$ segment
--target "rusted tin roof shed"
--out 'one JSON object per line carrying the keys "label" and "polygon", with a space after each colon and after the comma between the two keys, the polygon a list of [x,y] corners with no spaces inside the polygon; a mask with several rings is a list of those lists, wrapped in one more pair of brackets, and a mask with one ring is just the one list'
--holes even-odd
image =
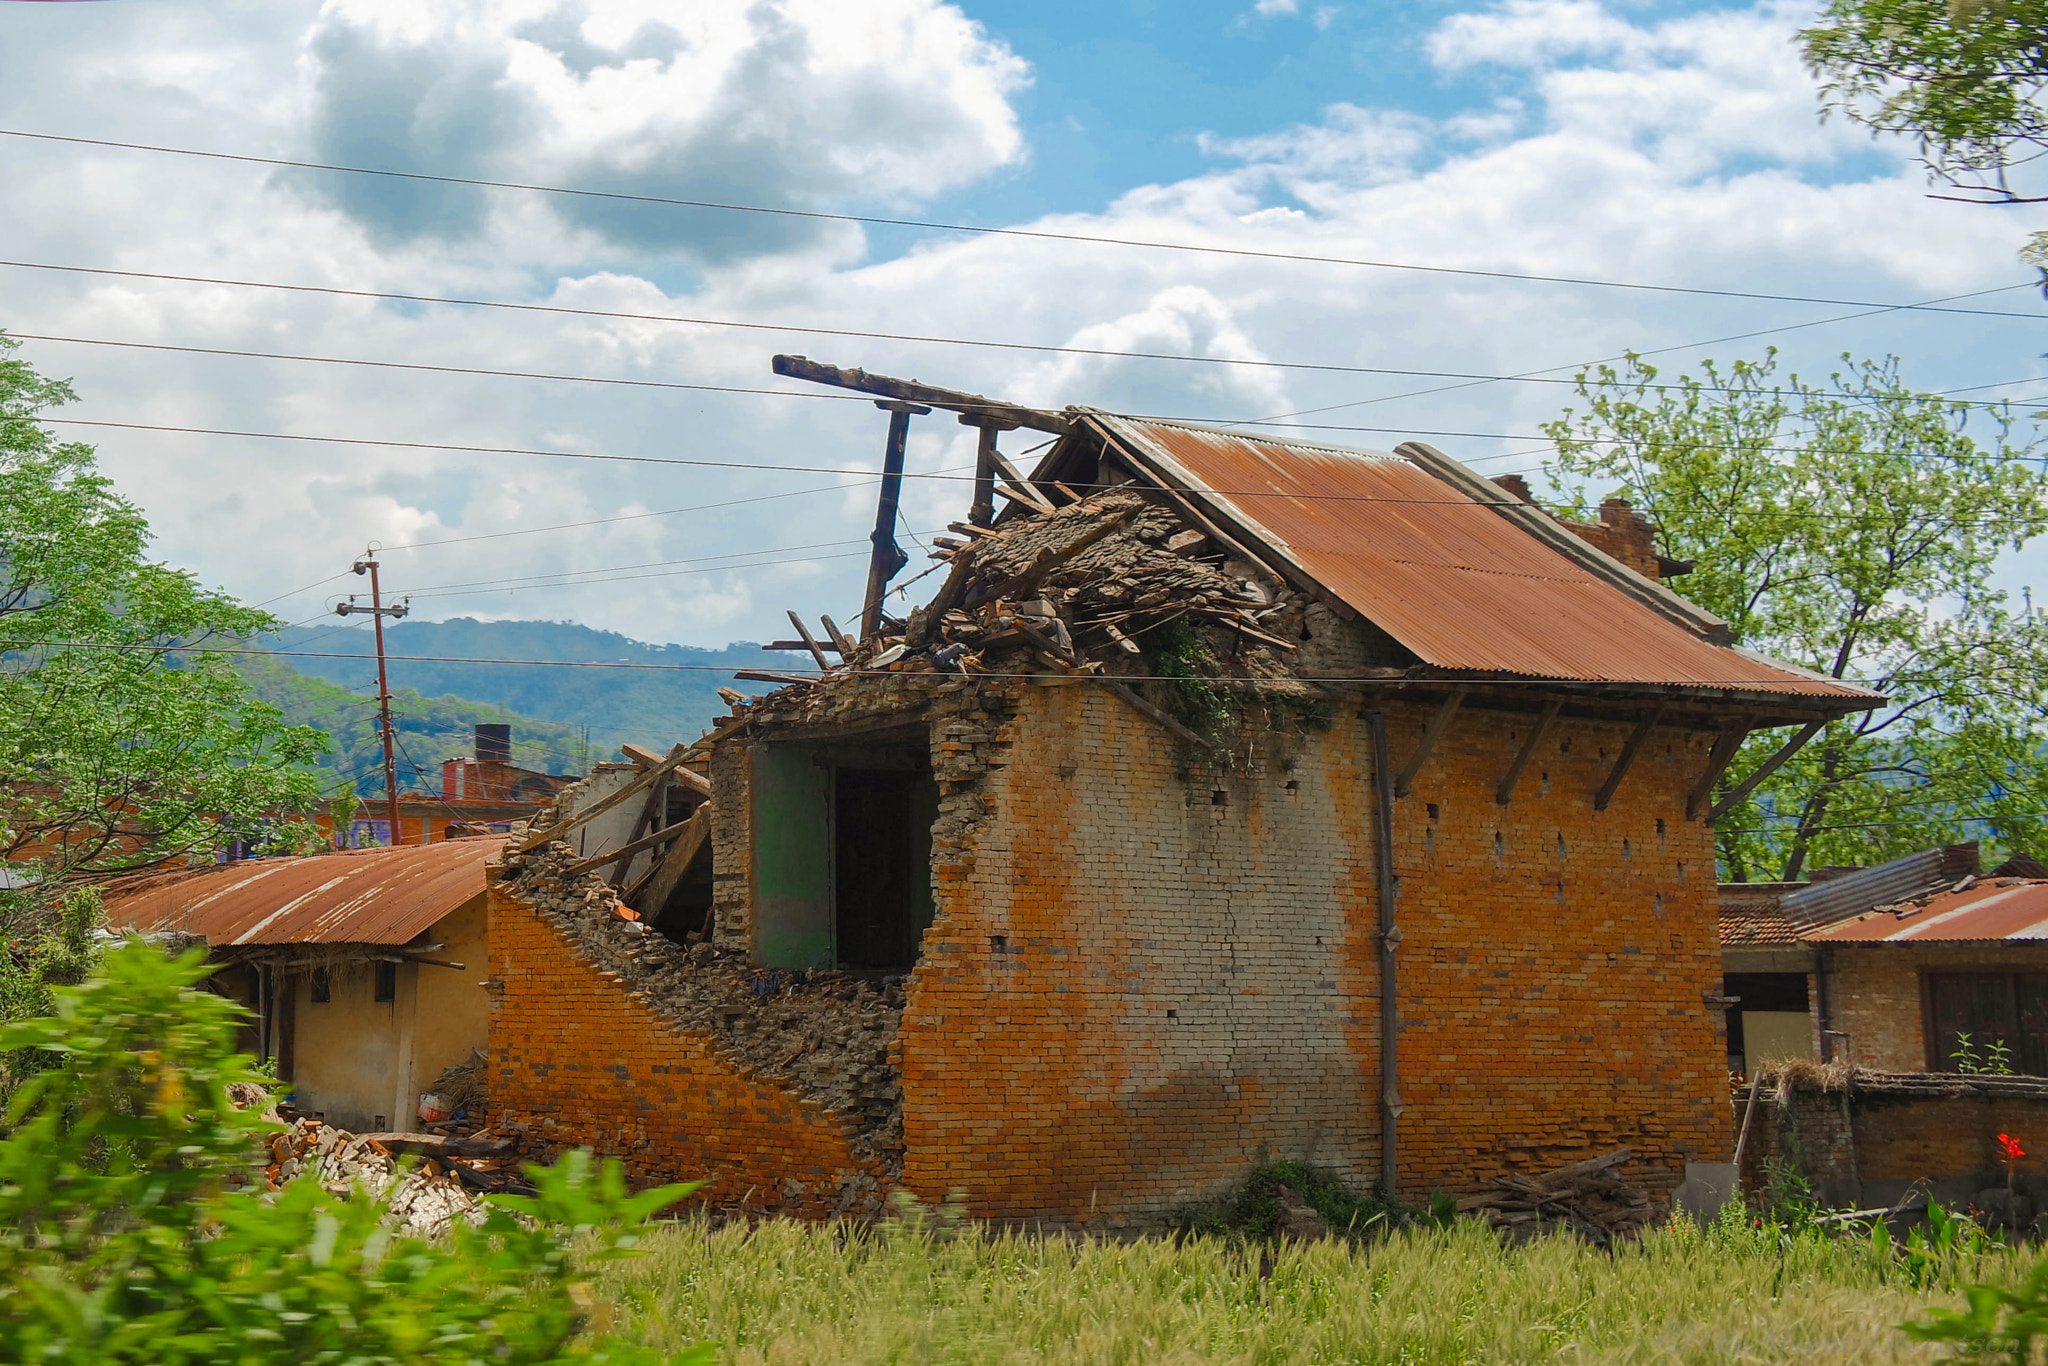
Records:
{"label": "rusted tin roof shed", "polygon": [[405,944],[486,890],[484,865],[503,844],[502,836],[484,836],[430,844],[242,862],[160,875],[117,890],[108,899],[109,921],[118,928],[198,935],[215,947],[290,944]]}

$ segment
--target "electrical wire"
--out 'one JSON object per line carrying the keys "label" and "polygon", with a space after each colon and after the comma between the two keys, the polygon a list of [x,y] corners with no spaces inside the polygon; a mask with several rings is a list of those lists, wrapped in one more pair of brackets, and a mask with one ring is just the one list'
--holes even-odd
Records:
{"label": "electrical wire", "polygon": [[[874,479],[874,470],[599,453],[241,430],[103,420],[39,417],[46,424],[198,435],[492,455],[527,455],[547,458],[750,471],[838,474]],[[1292,430],[1318,430],[1507,441],[1549,441],[1540,434],[1490,432],[1335,424],[1274,424]],[[1468,505],[1471,499],[1417,499],[1358,494],[1318,494],[1270,489],[1203,489],[1199,492],[1242,498],[1274,497],[1297,501],[1367,502]],[[902,478],[972,483],[973,474],[905,470]],[[1162,416],[1111,414],[1133,420],[1199,424],[1198,420]],[[1719,449],[1727,443],[1675,443],[1663,443],[1666,450]],[[1804,447],[1748,446],[1759,453],[1800,454]],[[1835,453],[1880,456],[1915,453],[1843,449]],[[1116,486],[1082,481],[1068,481],[1071,488],[1103,489]],[[2042,455],[1995,457],[2018,462],[2045,460]]]}
{"label": "electrical wire", "polygon": [[[608,200],[821,221],[957,232],[977,235],[1185,252],[1203,255],[1356,267],[1432,274],[1718,298],[1855,307],[1920,308],[1924,306],[1614,280],[1274,251],[1078,233],[827,212],[730,202],[685,199],[363,167],[0,128],[0,136],[42,141],[252,164]],[[2040,319],[2045,315],[1985,313],[1977,310],[1927,309],[1933,311]]]}
{"label": "electrical wire", "polygon": [[[630,661],[576,661],[385,654],[386,661],[535,666],[644,671],[734,673],[733,665],[646,663]],[[1363,686],[1455,686],[1461,688],[1483,686],[1528,687],[1532,680],[1525,678],[1470,679],[1365,679],[1334,676],[1325,678],[1302,678],[1297,681],[1342,683]],[[275,654],[291,657],[361,659],[361,655],[300,651],[268,651],[254,648],[172,645],[153,648],[158,652],[180,652],[231,655]],[[1102,674],[1078,679],[1127,682],[1186,682],[1184,675]],[[122,650],[134,648],[108,642],[45,641],[50,648],[104,649]],[[832,670],[831,677],[860,676],[901,676],[889,669],[843,667]],[[1275,681],[1267,676],[1204,676],[1202,682],[1259,684]],[[977,672],[969,677],[1030,679],[1047,676],[1045,669],[1019,673]],[[816,671],[793,667],[773,672],[807,681],[828,677]],[[1846,687],[1865,686],[1857,679],[1833,679]],[[1799,699],[1800,694],[1785,694],[1788,704]]]}
{"label": "electrical wire", "polygon": [[[175,353],[459,375],[640,388],[865,402],[873,396],[818,390],[798,390],[551,373],[146,342],[10,331],[6,334],[20,340]],[[1572,368],[1563,366],[1515,374],[1496,374],[1219,357],[893,334],[695,319],[657,319],[710,326],[778,331],[793,330],[826,335],[1121,359],[1137,359],[1322,373],[1377,375],[1404,378],[1444,378],[1487,383],[1511,382],[1574,386],[1576,379],[1556,377],[1550,371]],[[1655,392],[1680,391],[1684,386],[1652,383],[1641,386]],[[1698,385],[1700,392],[1723,393],[1741,392],[1728,386]],[[1861,398],[1845,391],[1815,390],[1820,397]],[[1278,417],[1306,415],[1356,405],[1342,404]],[[1997,401],[1955,400],[1967,406],[1998,407]]]}
{"label": "electrical wire", "polygon": [[[1867,310],[1686,343],[1653,348],[1632,353],[1637,358],[1662,355],[1860,319],[1897,311],[1891,308],[1875,308]],[[1277,419],[1317,415],[1324,413],[1483,386],[1498,381],[1488,378],[1423,389],[1272,415],[1266,419],[1251,420],[1245,425],[1264,425]],[[1625,353],[1587,361],[1529,371],[1504,378],[1531,379],[1567,370],[1587,370],[1594,366],[1627,361],[1631,354]],[[2008,286],[1939,298],[1927,302],[1933,304],[2032,287],[2028,286]],[[1677,386],[1652,386],[1661,389]]]}

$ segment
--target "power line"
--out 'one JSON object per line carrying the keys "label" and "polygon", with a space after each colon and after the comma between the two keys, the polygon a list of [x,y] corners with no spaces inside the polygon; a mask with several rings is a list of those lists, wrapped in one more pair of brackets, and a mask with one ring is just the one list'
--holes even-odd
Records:
{"label": "power line", "polygon": [[[1512,382],[1574,387],[1576,379],[1555,377],[1548,371],[1572,368],[1563,366],[1513,375],[1208,356],[1081,347],[723,321],[630,315],[645,320],[767,331],[795,331],[810,334],[1120,359],[1135,359],[1323,373],[1375,375],[1403,378],[1443,378],[1489,383]],[[444,374],[653,389],[867,402],[869,396],[833,392],[552,373],[147,342],[10,331],[6,335],[22,340],[175,353]],[[1681,390],[1684,385],[1649,383],[1640,387],[1660,392]],[[1743,392],[1728,386],[1699,385],[1699,391],[1717,393]],[[1993,408],[2003,406],[1995,401],[1955,400],[1964,405]],[[1820,396],[1850,398],[1862,396],[1843,391],[1814,390]],[[1358,405],[1344,404],[1278,416],[1298,416]]]}
{"label": "power line", "polygon": [[[1687,343],[1648,349],[1632,354],[1645,357],[1690,350],[1881,315],[1898,310],[1891,308],[1874,308],[1866,310]],[[1265,425],[1270,421],[1283,418],[1307,416],[1481,386],[1495,381],[1491,379],[1476,379],[1470,381],[1273,415],[1272,419],[1254,420],[1246,425]],[[1585,370],[1594,366],[1628,360],[1630,355],[1624,354],[1524,372],[1504,378],[1533,379],[1565,370]],[[1999,287],[1925,301],[1925,306],[2035,287],[2031,284]],[[1678,387],[1658,385],[1659,390]]]}
{"label": "power line", "polygon": [[1935,308],[1820,297],[1612,280],[1240,248],[1122,237],[816,211],[719,201],[695,200],[352,166],[6,129],[0,129],[0,135],[34,140],[301,169],[639,203],[810,220],[912,228],[993,236],[1185,252],[1192,254],[1345,266],[1434,274],[1720,298],[1856,307],[1905,308],[1983,316],[2009,316],[2040,320],[2046,315]]}
{"label": "power line", "polygon": [[[682,672],[733,673],[733,665],[658,664],[627,661],[575,661],[387,654],[386,659],[393,661]],[[1527,678],[1422,678],[1386,680],[1333,676],[1320,678],[1304,676],[1296,681],[1343,683],[1364,686],[1453,685],[1460,688],[1490,685],[1525,688],[1532,681]],[[151,648],[156,653],[178,652],[235,655],[273,654],[298,657],[360,659],[362,655],[298,651],[268,651],[260,649],[203,645],[166,645]],[[775,672],[807,681],[856,675],[901,677],[891,669],[842,666],[829,675],[793,666]],[[1087,679],[1128,682],[1186,682],[1184,675],[1090,674]],[[52,641],[43,643],[52,648],[129,650],[133,647],[107,642]],[[1274,683],[1274,678],[1251,676],[1204,676],[1203,683]],[[983,678],[1034,678],[1047,676],[1045,669],[1017,673],[977,672],[968,676]],[[1845,686],[1867,686],[1854,679],[1830,679]],[[1794,700],[1799,694],[1784,694]]]}
{"label": "power line", "polygon": [[[754,471],[858,475],[871,480],[878,472],[824,467],[503,447],[193,427],[176,425],[45,417],[37,420],[50,424],[199,435],[493,455],[527,455],[547,458]],[[1541,434],[1487,432],[1332,424],[1268,423],[1280,428],[1490,440],[1550,442]],[[1421,499],[1279,491],[1269,489],[1200,489],[1204,493],[1243,498],[1275,497],[1298,501],[1370,502],[1462,506],[1471,504],[1472,499]],[[970,482],[975,476],[941,471],[904,471],[902,478]],[[1799,454],[1806,448],[1785,446],[1748,446],[1747,450],[1768,454]],[[1178,423],[1198,420],[1157,415],[1110,414],[1135,420]],[[1667,450],[1717,449],[1729,443],[1662,443]],[[1118,486],[1069,480],[1069,487],[1095,489]],[[1900,452],[1857,450],[1836,453],[1881,456]],[[2045,460],[2041,455],[1997,457],[2009,461]]]}

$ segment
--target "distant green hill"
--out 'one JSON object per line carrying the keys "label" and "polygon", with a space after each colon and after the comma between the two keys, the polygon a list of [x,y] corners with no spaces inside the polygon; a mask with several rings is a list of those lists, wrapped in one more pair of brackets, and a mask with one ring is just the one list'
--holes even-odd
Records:
{"label": "distant green hill", "polygon": [[[440,792],[440,760],[473,754],[474,727],[480,723],[510,723],[516,765],[557,774],[586,772],[590,760],[617,756],[593,750],[586,756],[580,727],[525,717],[505,708],[452,697],[425,698],[412,689],[394,690],[393,703],[400,791]],[[360,794],[384,791],[383,756],[373,697],[364,697],[323,679],[303,676],[286,659],[246,656],[236,666],[257,697],[279,708],[290,722],[315,726],[331,735],[333,750],[319,765],[329,776],[322,789],[332,793],[343,781],[354,781]]]}
{"label": "distant green hill", "polygon": [[[732,684],[733,669],[809,667],[809,660],[739,642],[720,649],[653,644],[567,622],[515,621],[484,622],[460,618],[443,622],[402,621],[386,630],[387,654],[478,660],[527,660],[660,666],[637,668],[550,667],[544,664],[442,663],[395,658],[388,664],[392,688],[441,702],[415,701],[401,712],[429,712],[444,703],[456,709],[435,721],[448,729],[435,732],[447,753],[468,752],[468,708],[481,720],[510,720],[515,742],[539,740],[569,769],[580,770],[584,730],[593,760],[616,758],[618,745],[629,740],[658,750],[694,738],[726,709],[715,690]],[[326,680],[359,697],[375,694],[374,643],[370,630],[316,626],[287,629],[272,645],[276,650],[341,656],[325,659],[292,652],[287,662],[300,674]],[[482,715],[492,707],[507,709],[517,716]],[[415,755],[423,766],[446,756],[437,750],[433,760]]]}

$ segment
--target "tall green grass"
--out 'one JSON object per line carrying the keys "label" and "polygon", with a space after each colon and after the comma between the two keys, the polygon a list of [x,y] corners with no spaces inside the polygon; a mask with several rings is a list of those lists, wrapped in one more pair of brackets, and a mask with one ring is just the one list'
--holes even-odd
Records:
{"label": "tall green grass", "polygon": [[1144,1363],[1285,1363],[1646,1362],[1725,1363],[1931,1361],[1938,1354],[1895,1330],[1930,1304],[1960,1305],[1957,1279],[2017,1282],[2034,1257],[1997,1251],[1916,1291],[1889,1255],[1862,1238],[1785,1234],[1731,1220],[1703,1229],[1681,1222],[1611,1254],[1560,1238],[1513,1249],[1477,1226],[1408,1230],[1362,1248],[1329,1241],[1272,1248],[1208,1238],[1101,1241],[997,1232],[920,1212],[868,1229],[767,1222],[751,1228],[684,1223],[647,1239],[648,1257],[611,1268],[604,1283],[624,1335],[664,1349],[709,1339],[730,1363]]}

